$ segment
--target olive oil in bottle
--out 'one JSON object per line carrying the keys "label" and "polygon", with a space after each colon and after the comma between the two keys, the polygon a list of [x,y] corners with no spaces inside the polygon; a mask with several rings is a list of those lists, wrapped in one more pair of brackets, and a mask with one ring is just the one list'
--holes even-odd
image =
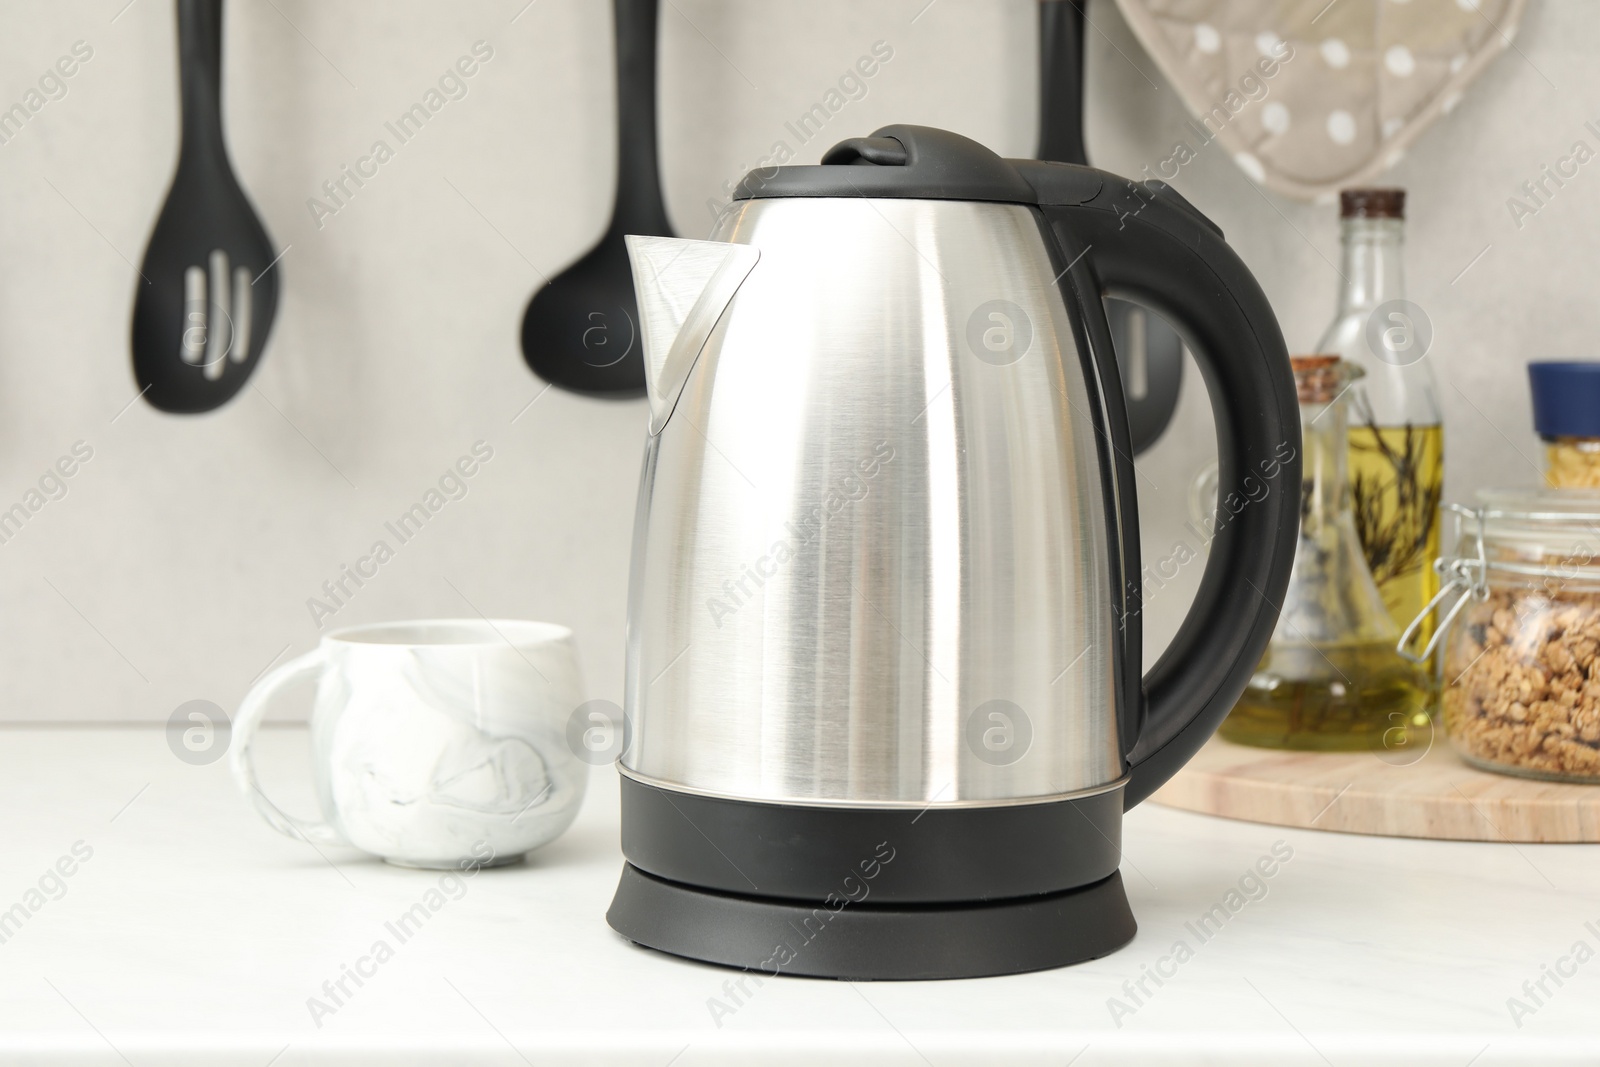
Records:
{"label": "olive oil in bottle", "polygon": [[1418,669],[1396,657],[1393,640],[1312,644],[1308,642],[1274,642],[1220,732],[1224,739],[1253,746],[1318,751],[1385,750],[1396,754],[1425,749],[1428,735],[1427,686]]}
{"label": "olive oil in bottle", "polygon": [[[1434,564],[1439,548],[1439,509],[1443,478],[1443,439],[1436,381],[1427,354],[1432,331],[1424,310],[1404,299],[1403,255],[1405,191],[1400,189],[1352,189],[1341,192],[1341,260],[1338,310],[1316,351],[1335,354],[1364,373],[1350,388],[1349,472],[1355,523],[1365,558],[1396,626],[1404,630],[1438,589]],[[1433,624],[1429,619],[1420,640],[1425,643]]]}
{"label": "olive oil in bottle", "polygon": [[1300,401],[1303,478],[1301,489],[1300,528],[1290,580],[1271,642],[1248,686],[1218,731],[1225,740],[1263,747],[1320,750],[1384,750],[1397,754],[1420,751],[1428,724],[1426,672],[1400,657],[1394,648],[1400,630],[1391,619],[1363,557],[1353,517],[1347,472],[1348,436],[1345,393],[1359,370],[1334,355],[1293,358]]}
{"label": "olive oil in bottle", "polygon": [[[1432,565],[1439,554],[1440,538],[1439,510],[1443,477],[1443,434],[1440,426],[1377,426],[1370,424],[1350,426],[1349,435],[1349,472],[1354,520],[1367,563],[1390,615],[1402,629],[1417,617],[1438,590],[1438,576]],[[1432,617],[1425,621],[1420,640],[1424,645],[1432,631]]]}

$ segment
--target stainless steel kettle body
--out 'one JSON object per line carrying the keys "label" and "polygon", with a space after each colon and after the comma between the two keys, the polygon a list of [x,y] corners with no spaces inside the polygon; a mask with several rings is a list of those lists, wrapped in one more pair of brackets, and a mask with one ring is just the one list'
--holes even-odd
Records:
{"label": "stainless steel kettle body", "polygon": [[[939,977],[1029,969],[1104,954],[1133,935],[1116,868],[1121,820],[1131,774],[1165,778],[1215,727],[1265,644],[1292,550],[1292,493],[1253,494],[1260,597],[1230,625],[1226,661],[1217,656],[1215,619],[1198,622],[1172,664],[1147,697],[1138,675],[1137,523],[1125,418],[1099,297],[1115,285],[1138,297],[1144,275],[1156,279],[1147,301],[1195,329],[1197,346],[1257,363],[1218,377],[1220,390],[1267,422],[1224,456],[1227,475],[1298,485],[1294,399],[1281,340],[1263,300],[1245,316],[1208,307],[1237,293],[1173,281],[1125,231],[1131,217],[1110,200],[1091,214],[1108,177],[1086,168],[1010,163],[955,135],[908,126],[836,147],[823,166],[753,174],[710,242],[630,237],[652,409],[636,518],[628,619],[623,844],[629,863],[609,920],[628,937],[675,953],[769,971],[858,977]],[[1131,216],[1171,244],[1213,227],[1173,194]],[[1195,613],[1214,615],[1239,592],[1220,589],[1215,557]],[[1180,709],[1154,689],[1188,684]],[[1226,282],[1253,289],[1242,267]]]}
{"label": "stainless steel kettle body", "polygon": [[639,505],[628,637],[627,704],[633,731],[621,765],[636,778],[712,795],[778,802],[923,806],[1049,797],[1110,786],[1123,776],[1112,695],[1113,611],[1106,480],[1091,409],[1096,406],[1033,212],[1020,205],[956,201],[786,198],[743,201],[719,227],[719,239],[757,247],[761,256],[705,343],[669,419],[647,446]]}

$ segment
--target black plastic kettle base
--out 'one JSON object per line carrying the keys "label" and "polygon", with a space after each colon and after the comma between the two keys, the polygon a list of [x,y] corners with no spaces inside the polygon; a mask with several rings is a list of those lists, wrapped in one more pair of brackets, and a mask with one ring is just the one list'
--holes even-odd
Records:
{"label": "black plastic kettle base", "polygon": [[1053,968],[1103,957],[1130,942],[1137,928],[1118,872],[1088,887],[1018,899],[964,904],[885,905],[786,901],[714,892],[655,878],[627,863],[607,919],[611,926],[630,941],[671,954],[756,972],[765,977],[784,975],[859,980],[926,980],[988,977]]}
{"label": "black plastic kettle base", "polygon": [[786,804],[718,797],[661,787],[623,772],[621,779],[621,845],[627,863],[607,920],[620,934],[641,945],[688,958],[772,974],[859,979],[942,979],[999,975],[1057,967],[1104,956],[1130,941],[1136,927],[1118,872],[1124,792],[1120,781],[1092,793],[1034,803],[915,808]]}

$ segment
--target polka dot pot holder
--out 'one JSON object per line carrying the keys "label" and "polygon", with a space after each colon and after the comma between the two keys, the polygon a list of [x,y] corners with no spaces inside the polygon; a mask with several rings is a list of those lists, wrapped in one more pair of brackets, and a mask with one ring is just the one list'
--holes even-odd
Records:
{"label": "polka dot pot holder", "polygon": [[1455,107],[1467,85],[1511,44],[1527,0],[1334,0],[1326,5],[1305,0],[1117,0],[1125,17],[1193,114],[1191,151],[1216,138],[1251,178],[1279,194],[1307,200],[1327,200],[1340,188],[1367,183],[1392,166],[1433,120]]}

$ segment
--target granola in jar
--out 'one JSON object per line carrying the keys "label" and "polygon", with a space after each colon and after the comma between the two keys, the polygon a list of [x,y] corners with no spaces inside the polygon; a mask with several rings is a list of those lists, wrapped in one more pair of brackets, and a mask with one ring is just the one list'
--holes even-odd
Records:
{"label": "granola in jar", "polygon": [[1456,633],[1446,646],[1442,708],[1447,733],[1463,756],[1475,763],[1552,777],[1600,780],[1600,606],[1600,596],[1547,596],[1538,590],[1500,590],[1492,592],[1487,600],[1468,606],[1456,623]]}
{"label": "granola in jar", "polygon": [[1493,771],[1556,780],[1600,782],[1600,493],[1540,491],[1481,491],[1479,509],[1453,508],[1462,531],[1455,556],[1441,558],[1439,570],[1448,579],[1444,596],[1459,596],[1442,623],[1441,706],[1445,730],[1459,754],[1470,763]]}

